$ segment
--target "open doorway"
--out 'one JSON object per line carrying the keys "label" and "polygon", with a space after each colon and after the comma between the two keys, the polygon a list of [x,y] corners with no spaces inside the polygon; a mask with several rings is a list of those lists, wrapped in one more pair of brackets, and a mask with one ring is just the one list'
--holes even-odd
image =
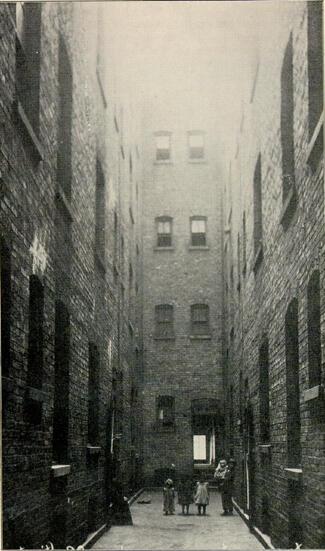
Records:
{"label": "open doorway", "polygon": [[195,435],[197,434],[193,435],[193,456],[194,462],[206,462],[207,460],[207,438],[205,434]]}

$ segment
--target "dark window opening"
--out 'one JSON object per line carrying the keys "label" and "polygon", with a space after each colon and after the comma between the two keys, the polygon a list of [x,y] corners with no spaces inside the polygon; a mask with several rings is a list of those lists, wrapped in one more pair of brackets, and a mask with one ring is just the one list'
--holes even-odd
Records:
{"label": "dark window opening", "polygon": [[196,304],[191,306],[191,334],[199,336],[202,335],[207,335],[210,333],[209,324],[209,306],[204,304]]}
{"label": "dark window opening", "polygon": [[96,195],[95,228],[95,249],[97,254],[103,259],[105,258],[105,180],[101,164],[97,159],[96,170]]}
{"label": "dark window opening", "polygon": [[160,338],[165,338],[174,337],[173,309],[172,305],[165,304],[161,305],[155,307],[156,336]]}
{"label": "dark window opening", "polygon": [[265,494],[262,498],[262,513],[261,517],[262,523],[262,530],[264,534],[269,535],[270,535],[270,514],[269,497]]}
{"label": "dark window opening", "polygon": [[312,275],[309,282],[307,292],[308,325],[308,349],[309,371],[309,386],[313,387],[321,384],[321,331],[320,292],[320,275],[317,269]]}
{"label": "dark window opening", "polygon": [[44,313],[44,293],[43,286],[37,276],[34,275],[30,276],[29,289],[29,335],[28,358],[28,376],[27,381],[29,386],[34,388],[41,389],[42,387],[43,355],[43,335]]}
{"label": "dark window opening", "polygon": [[157,246],[160,247],[170,247],[172,244],[172,219],[168,217],[162,217],[158,219],[157,220]]}
{"label": "dark window opening", "polygon": [[300,416],[300,400],[299,377],[299,345],[298,322],[298,302],[295,298],[290,304],[287,311],[285,319],[285,337],[286,359],[286,384],[287,406],[287,436],[288,468],[296,468],[301,466],[301,452],[300,429],[301,425]]}
{"label": "dark window opening", "polygon": [[237,289],[239,293],[241,289],[241,238],[239,233],[238,232],[237,241],[237,275],[238,279],[237,284]]}
{"label": "dark window opening", "polygon": [[290,191],[294,188],[295,180],[294,142],[294,110],[293,87],[293,52],[292,35],[291,33],[285,52],[281,74],[281,135],[282,157],[282,191],[283,201],[284,203]]}
{"label": "dark window opening", "polygon": [[270,438],[270,420],[269,397],[269,351],[268,342],[269,341],[265,340],[260,349],[259,354],[259,383],[260,405],[260,427],[261,435],[260,433],[261,442],[265,443],[269,442]]}
{"label": "dark window opening", "polygon": [[93,496],[89,498],[88,503],[87,527],[88,533],[89,534],[90,534],[96,531],[97,526],[98,510],[98,500],[97,496]]}
{"label": "dark window opening", "polygon": [[243,426],[242,427],[243,423],[243,376],[242,372],[240,372],[239,381],[239,412],[240,428],[240,432],[242,432]]}
{"label": "dark window opening", "polygon": [[100,361],[98,347],[92,343],[89,343],[88,362],[89,371],[88,388],[88,443],[92,445],[98,445],[99,431],[99,369]]}
{"label": "dark window opening", "polygon": [[68,458],[69,409],[69,374],[70,352],[70,318],[69,313],[66,307],[61,301],[57,301],[55,308],[55,370],[54,393],[53,441],[53,459],[55,463],[63,464],[67,462]]}
{"label": "dark window opening", "polygon": [[311,1],[307,3],[308,21],[308,95],[309,117],[309,139],[311,138],[323,110],[323,33],[322,29],[323,17],[323,7],[322,2],[316,1]]}
{"label": "dark window opening", "polygon": [[3,239],[1,239],[1,359],[2,357],[1,365],[2,375],[7,377],[10,373],[11,359],[11,317],[12,303],[11,280],[11,255],[10,250],[5,243]]}
{"label": "dark window opening", "polygon": [[175,401],[174,397],[170,396],[158,396],[157,403],[157,420],[160,425],[165,426],[173,426],[175,423]]}
{"label": "dark window opening", "polygon": [[58,69],[59,89],[58,88],[59,100],[58,133],[57,168],[57,181],[69,200],[71,197],[71,188],[72,166],[71,160],[72,152],[72,121],[73,99],[73,83],[72,70],[65,42],[62,36],[59,37],[59,65]]}
{"label": "dark window opening", "polygon": [[114,212],[114,257],[116,261],[117,253],[118,233],[118,217],[116,212]]}
{"label": "dark window opening", "polygon": [[262,241],[263,237],[262,212],[262,189],[261,166],[261,155],[259,155],[256,163],[254,175],[254,253],[256,257],[261,248],[263,243]]}
{"label": "dark window opening", "polygon": [[202,217],[194,217],[190,219],[191,231],[191,245],[194,246],[206,246],[206,218]]}
{"label": "dark window opening", "polygon": [[40,77],[40,60],[41,38],[41,4],[32,2],[16,2],[16,88],[17,98],[21,105],[36,135],[39,133],[39,99]]}

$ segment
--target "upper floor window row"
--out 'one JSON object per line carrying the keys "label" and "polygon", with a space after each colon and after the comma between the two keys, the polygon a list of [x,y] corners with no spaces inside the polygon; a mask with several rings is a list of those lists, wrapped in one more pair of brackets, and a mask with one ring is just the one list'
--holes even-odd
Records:
{"label": "upper floor window row", "polygon": [[[202,131],[189,131],[187,134],[187,152],[188,160],[193,162],[205,160],[205,133]],[[155,133],[155,162],[169,162],[172,158],[172,136],[171,132],[165,131],[160,131]]]}
{"label": "upper floor window row", "polygon": [[[194,216],[190,218],[190,243],[191,247],[206,247],[207,243],[207,218],[203,216]],[[173,219],[168,216],[163,216],[156,218],[156,229],[157,239],[156,243],[158,248],[172,247],[172,233]]]}

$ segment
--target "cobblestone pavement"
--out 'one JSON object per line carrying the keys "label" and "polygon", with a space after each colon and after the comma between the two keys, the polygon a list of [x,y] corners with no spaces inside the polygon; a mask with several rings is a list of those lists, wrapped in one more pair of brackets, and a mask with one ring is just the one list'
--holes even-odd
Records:
{"label": "cobblestone pavement", "polygon": [[[206,517],[197,515],[196,507],[191,505],[190,516],[183,516],[180,511],[180,506],[176,505],[176,510],[174,516],[164,516],[162,510],[162,496],[160,492],[144,492],[131,507],[134,526],[114,526],[96,542],[94,547],[100,549],[118,550],[136,549],[147,550],[188,549],[197,550],[226,549],[247,549],[252,550],[264,548],[249,531],[247,527],[238,514],[228,517],[219,516],[222,511],[220,494],[211,491],[210,498],[210,504],[208,508]],[[139,504],[138,501],[151,499],[151,504]]]}

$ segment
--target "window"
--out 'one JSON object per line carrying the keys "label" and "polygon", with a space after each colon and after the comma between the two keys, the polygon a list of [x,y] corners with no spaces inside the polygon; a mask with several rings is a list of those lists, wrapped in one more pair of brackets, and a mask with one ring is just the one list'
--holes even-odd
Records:
{"label": "window", "polygon": [[299,346],[298,323],[298,302],[295,298],[291,302],[287,310],[285,320],[285,339],[286,361],[286,384],[287,406],[287,436],[288,468],[295,468],[300,467],[301,463],[300,420],[300,400],[299,377]]}
{"label": "window", "polygon": [[114,211],[114,257],[116,262],[117,252],[118,234],[118,217],[116,211]]}
{"label": "window", "polygon": [[204,133],[199,131],[195,132],[189,132],[188,135],[188,149],[189,159],[192,160],[200,160],[204,159]]}
{"label": "window", "polygon": [[64,39],[60,35],[59,42],[58,74],[59,86],[58,92],[59,96],[58,131],[57,169],[57,180],[68,199],[71,199],[71,181],[72,173],[71,158],[72,152],[71,135],[72,131],[73,85],[72,70],[66,46]]}
{"label": "window", "polygon": [[191,331],[192,335],[198,336],[203,335],[207,335],[210,333],[209,324],[209,309],[208,305],[202,304],[196,304],[191,306]]}
{"label": "window", "polygon": [[44,312],[44,291],[41,283],[37,276],[31,274],[29,285],[29,336],[28,359],[28,385],[34,388],[41,389],[42,385],[43,355],[43,334]]}
{"label": "window", "polygon": [[129,263],[129,289],[131,289],[133,284],[133,268],[132,263]]}
{"label": "window", "polygon": [[157,227],[157,247],[172,247],[172,218],[168,217],[160,217],[156,219]]}
{"label": "window", "polygon": [[97,159],[96,170],[96,202],[95,209],[96,207],[95,218],[95,250],[98,255],[103,259],[105,258],[105,182],[103,170],[100,162]]}
{"label": "window", "polygon": [[169,161],[171,158],[171,134],[168,132],[158,132],[160,133],[156,133],[155,137],[156,147],[156,161]]}
{"label": "window", "polygon": [[158,396],[157,403],[157,420],[159,424],[166,427],[172,427],[175,423],[175,400],[173,396]]}
{"label": "window", "polygon": [[1,241],[1,348],[2,370],[2,376],[8,376],[10,372],[11,358],[11,313],[12,305],[11,282],[11,254],[9,249],[2,238]]}
{"label": "window", "polygon": [[206,217],[193,217],[190,219],[191,237],[191,246],[206,246],[206,224],[207,222]]}
{"label": "window", "polygon": [[321,319],[320,308],[320,275],[317,269],[312,275],[309,282],[307,292],[308,325],[308,350],[309,372],[309,386],[313,387],[321,384],[321,336],[320,327]]}
{"label": "window", "polygon": [[27,2],[16,2],[16,88],[17,98],[21,106],[28,121],[36,135],[39,133],[39,95],[40,73],[41,26],[41,3]]}
{"label": "window", "polygon": [[254,175],[254,253],[256,257],[261,250],[262,246],[263,229],[262,224],[262,192],[261,169],[261,156],[259,155],[256,163]]}
{"label": "window", "polygon": [[294,111],[293,88],[293,55],[292,34],[291,34],[285,51],[281,74],[281,136],[282,158],[282,188],[283,202],[285,202],[290,192],[294,188],[295,178],[294,151]]}
{"label": "window", "polygon": [[161,338],[174,338],[173,313],[173,305],[163,304],[155,307],[156,331],[156,337]]}
{"label": "window", "polygon": [[70,349],[70,318],[68,310],[61,301],[57,301],[55,307],[55,369],[54,392],[54,406],[53,429],[53,458],[54,462],[63,464],[67,462],[68,457],[69,410],[70,408],[69,399],[69,386],[70,382],[69,377]]}
{"label": "window", "polygon": [[237,284],[237,288],[238,292],[240,292],[241,286],[241,240],[240,235],[238,232],[237,239],[237,275],[238,279]]}
{"label": "window", "polygon": [[265,340],[262,345],[259,351],[259,383],[260,405],[260,432],[261,442],[265,443],[269,442],[270,438],[270,423],[269,400],[269,353],[268,342],[269,341]]}
{"label": "window", "polygon": [[129,157],[129,170],[130,182],[132,182],[133,178],[133,166],[132,155],[130,152]]}
{"label": "window", "polygon": [[98,445],[99,429],[98,423],[99,417],[99,352],[97,347],[93,343],[89,343],[88,362],[89,369],[88,390],[88,443],[92,445]]}
{"label": "window", "polygon": [[323,16],[322,2],[316,1],[311,1],[307,3],[308,19],[308,87],[309,123],[309,138],[311,138],[323,110],[323,43],[322,28]]}

